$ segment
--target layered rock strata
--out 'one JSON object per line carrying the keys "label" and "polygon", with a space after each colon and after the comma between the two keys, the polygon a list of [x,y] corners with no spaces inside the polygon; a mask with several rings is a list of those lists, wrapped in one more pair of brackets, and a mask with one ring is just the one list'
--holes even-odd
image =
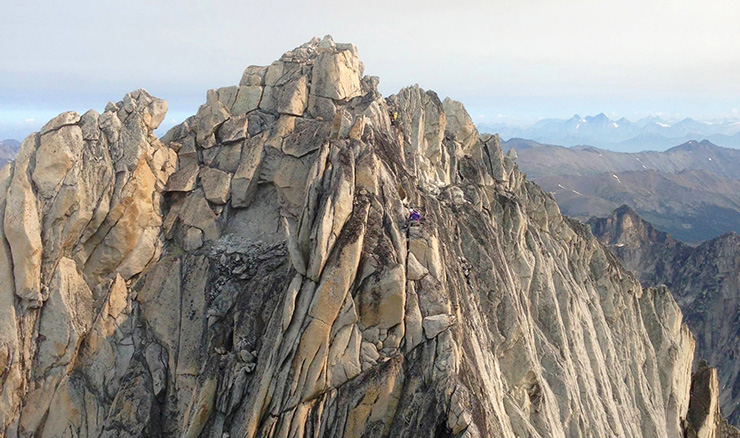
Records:
{"label": "layered rock strata", "polygon": [[[644,288],[578,223],[564,219],[553,199],[524,177],[511,159],[503,156],[497,136],[479,136],[463,105],[414,86],[384,100],[377,90],[378,78],[365,76],[355,47],[326,38],[295,48],[267,67],[247,67],[239,85],[210,91],[198,112],[158,141],[152,133],[164,116],[165,103],[137,90],[102,113],[63,114],[25,141],[18,158],[0,177],[2,314],[0,426],[12,437],[130,437],[147,436],[224,437],[378,437],[383,436],[682,437],[689,407],[693,340],[670,293],[664,288]],[[409,206],[423,213],[421,223],[407,223]]]}

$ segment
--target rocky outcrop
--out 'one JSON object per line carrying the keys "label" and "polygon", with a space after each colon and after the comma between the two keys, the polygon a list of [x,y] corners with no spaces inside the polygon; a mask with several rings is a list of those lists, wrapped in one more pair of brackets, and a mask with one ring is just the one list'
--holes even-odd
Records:
{"label": "rocky outcrop", "polygon": [[[502,152],[497,136],[479,136],[462,105],[413,86],[385,100],[377,91],[378,78],[363,76],[356,48],[325,37],[292,50],[267,67],[247,67],[239,85],[210,91],[196,114],[158,140],[151,133],[164,115],[164,103],[139,90],[108,106],[105,113],[63,114],[26,141],[17,161],[0,177],[0,205],[4,214],[0,250],[2,332],[2,424],[7,436],[366,437],[383,436],[682,437],[689,407],[692,338],[670,293],[664,288],[643,288],[580,224],[564,219],[553,199],[528,181]],[[407,222],[409,205],[423,214],[420,223]]]}
{"label": "rocky outcrop", "polygon": [[0,333],[2,380],[1,422],[7,436],[48,436],[87,435],[103,424],[106,404],[115,397],[135,348],[131,315],[131,297],[125,281],[132,282],[150,265],[159,259],[164,241],[161,237],[163,191],[168,178],[177,166],[177,155],[152,134],[165,115],[166,103],[140,90],[127,94],[121,102],[108,104],[103,115],[91,110],[83,115],[71,112],[61,114],[24,141],[17,159],[2,170],[0,200],[2,215],[0,265],[3,321]]}
{"label": "rocky outcrop", "polygon": [[702,362],[692,377],[691,392],[691,400],[686,421],[686,430],[685,437],[690,438],[731,438],[740,437],[740,431],[730,425],[721,417],[718,402],[719,390],[716,370],[707,366],[706,362]]}
{"label": "rocky outcrop", "polygon": [[590,219],[589,223],[595,236],[611,249],[625,266],[637,274],[643,285],[648,286],[667,285],[681,308],[686,322],[696,339],[696,361],[706,360],[712,367],[716,367],[720,383],[719,402],[722,413],[731,424],[740,425],[740,367],[737,360],[737,353],[740,349],[740,238],[736,233],[729,233],[706,242],[696,247],[689,246],[675,240],[669,234],[657,230],[628,207],[624,206],[616,210],[610,217]]}

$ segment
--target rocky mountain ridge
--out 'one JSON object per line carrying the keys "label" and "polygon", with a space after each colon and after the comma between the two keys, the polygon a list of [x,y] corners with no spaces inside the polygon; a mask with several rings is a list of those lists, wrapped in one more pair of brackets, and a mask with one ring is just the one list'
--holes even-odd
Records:
{"label": "rocky mountain ridge", "polygon": [[0,166],[1,166],[15,158],[18,152],[20,145],[20,143],[14,140],[6,139],[8,140],[0,140]]}
{"label": "rocky mountain ridge", "polygon": [[676,238],[687,243],[696,244],[731,231],[740,232],[740,150],[722,148],[707,142],[689,142],[664,152],[620,153],[593,148],[567,148],[537,144],[530,141],[516,140],[504,143],[504,149],[513,147],[516,152],[518,165],[546,191],[553,193],[561,209],[568,215],[585,221],[592,217],[605,217],[621,205],[626,204],[660,229],[669,232]]}
{"label": "rocky mountain ridge", "polygon": [[603,113],[597,115],[582,117],[577,114],[568,119],[542,119],[530,126],[512,126],[505,124],[491,124],[480,126],[484,132],[497,132],[505,139],[522,138],[531,139],[538,142],[568,146],[588,145],[628,152],[664,150],[674,145],[693,140],[706,139],[722,146],[736,148],[740,147],[740,122],[736,119],[728,119],[718,122],[704,122],[688,118],[673,122],[664,120],[659,117],[648,117],[634,122],[625,118],[613,119]]}
{"label": "rocky mountain ridge", "polygon": [[[740,149],[731,149],[718,146],[706,140],[685,142],[662,152],[652,151],[632,153],[619,152],[593,147],[564,147],[538,143],[530,140],[512,139],[501,144],[504,150],[515,149],[518,156],[517,162],[526,171],[528,176],[536,180],[544,176],[577,175],[583,176],[610,172],[617,173],[632,171],[654,170],[665,173],[676,173],[688,170],[697,170],[711,172],[726,178],[736,179],[740,177]],[[550,160],[543,160],[542,156],[547,156]]]}
{"label": "rocky mountain ridge", "polygon": [[717,369],[720,389],[719,404],[723,415],[733,424],[740,425],[740,367],[736,357],[740,349],[740,236],[732,231],[693,248],[675,240],[669,234],[657,230],[627,206],[623,206],[606,218],[593,218],[589,222],[595,236],[612,250],[626,268],[636,273],[644,286],[656,286],[664,284],[672,291],[696,340],[696,360],[705,360]]}
{"label": "rocky mountain ridge", "polygon": [[[591,234],[586,226],[563,218],[554,199],[525,178],[511,158],[503,155],[498,137],[479,134],[462,104],[413,86],[385,99],[377,91],[378,78],[364,76],[356,47],[324,37],[291,50],[267,67],[247,67],[239,85],[210,91],[196,114],[158,140],[153,132],[165,116],[166,103],[138,89],[99,113],[63,113],[24,141],[17,159],[0,172],[0,359],[0,426],[7,437],[358,437],[405,436],[461,437],[516,436],[547,437],[724,435],[710,409],[690,409],[693,394],[712,394],[712,379],[690,386],[694,342],[668,289],[642,287]],[[421,223],[407,221],[409,205],[422,213]]]}

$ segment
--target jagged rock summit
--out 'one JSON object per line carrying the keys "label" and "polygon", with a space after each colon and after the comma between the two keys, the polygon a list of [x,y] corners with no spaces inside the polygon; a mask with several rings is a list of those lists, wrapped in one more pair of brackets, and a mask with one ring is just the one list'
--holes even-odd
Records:
{"label": "jagged rock summit", "polygon": [[[159,140],[152,133],[164,116],[165,103],[137,90],[99,113],[64,113],[25,140],[18,159],[0,173],[0,322],[0,425],[8,437],[420,437],[593,437],[682,437],[689,413],[693,341],[667,288],[642,288],[581,224],[564,219],[553,199],[525,178],[510,158],[504,158],[497,136],[479,136],[462,104],[413,86],[385,99],[377,91],[378,79],[365,76],[354,45],[336,44],[328,37],[302,45],[267,67],[248,67],[238,85],[211,91],[197,113]],[[420,222],[408,221],[409,206],[422,214]]]}

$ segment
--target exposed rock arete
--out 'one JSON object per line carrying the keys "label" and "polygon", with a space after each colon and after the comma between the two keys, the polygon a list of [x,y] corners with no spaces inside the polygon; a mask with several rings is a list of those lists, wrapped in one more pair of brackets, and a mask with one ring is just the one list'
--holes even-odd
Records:
{"label": "exposed rock arete", "polygon": [[719,380],[719,402],[721,411],[731,424],[740,425],[740,363],[737,358],[740,351],[740,236],[733,232],[714,238],[694,247],[679,242],[666,233],[658,230],[625,205],[606,218],[593,218],[588,222],[595,236],[612,250],[626,268],[636,273],[644,286],[667,285],[673,293],[696,340],[696,360],[706,360],[711,366],[716,367]]}
{"label": "exposed rock arete", "polygon": [[[564,219],[553,198],[525,179],[511,159],[503,156],[497,136],[479,136],[463,105],[414,86],[384,100],[377,91],[378,78],[365,76],[355,47],[323,38],[294,49],[267,67],[247,67],[239,85],[210,91],[197,113],[159,140],[152,133],[164,117],[166,104],[139,89],[100,113],[64,113],[25,140],[17,160],[0,174],[0,294],[1,425],[8,437],[497,437],[683,437],[689,405],[693,340],[670,293],[664,288],[644,288],[593,238],[586,226]],[[422,213],[421,223],[407,224],[408,205]]]}

